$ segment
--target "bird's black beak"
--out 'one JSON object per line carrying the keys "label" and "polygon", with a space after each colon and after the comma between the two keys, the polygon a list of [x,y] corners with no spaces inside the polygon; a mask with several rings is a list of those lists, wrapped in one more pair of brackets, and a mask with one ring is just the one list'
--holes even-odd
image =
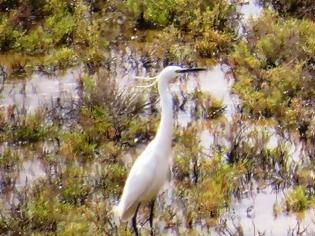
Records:
{"label": "bird's black beak", "polygon": [[208,69],[204,68],[186,68],[184,69],[176,70],[176,73],[183,73],[196,72],[205,71]]}

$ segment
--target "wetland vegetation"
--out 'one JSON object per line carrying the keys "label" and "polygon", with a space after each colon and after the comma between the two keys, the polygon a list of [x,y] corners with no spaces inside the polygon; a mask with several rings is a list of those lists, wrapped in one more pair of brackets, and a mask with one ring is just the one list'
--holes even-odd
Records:
{"label": "wetland vegetation", "polygon": [[[258,15],[245,21],[240,9],[248,3],[241,0],[198,0],[191,7],[191,1],[183,0],[142,1],[134,0],[119,1],[51,0],[0,0],[0,235],[132,235],[130,227],[116,220],[111,209],[117,203],[131,164],[155,134],[159,121],[159,108],[156,88],[144,89],[133,79],[134,75],[153,75],[167,64],[195,65],[214,68],[212,72],[202,74],[195,80],[183,78],[172,87],[177,121],[173,147],[170,180],[157,199],[154,227],[154,235],[308,235],[315,232],[313,212],[315,201],[315,92],[315,38],[314,5],[311,1],[272,1],[262,0],[255,2],[262,12]],[[260,221],[258,207],[254,204],[242,209],[243,200],[260,196],[265,191],[276,195],[269,218],[280,223],[276,229]],[[47,94],[38,87],[26,84],[35,76],[45,81],[60,81],[46,91],[54,91],[58,89],[58,93]],[[148,208],[140,211],[141,234],[148,235]],[[27,110],[29,96],[44,101],[36,105],[32,113]],[[74,86],[66,86],[69,74],[73,75]],[[219,80],[221,84],[210,83],[212,76]],[[234,215],[243,209],[245,216]],[[241,26],[245,30],[240,34]]]}

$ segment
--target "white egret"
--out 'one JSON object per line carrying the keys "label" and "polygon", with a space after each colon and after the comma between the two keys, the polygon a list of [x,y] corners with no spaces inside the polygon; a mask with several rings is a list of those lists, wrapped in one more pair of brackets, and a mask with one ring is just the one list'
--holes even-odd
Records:
{"label": "white egret", "polygon": [[158,130],[155,137],[148,145],[139,157],[137,158],[130,171],[124,187],[123,192],[119,204],[114,209],[114,211],[121,221],[128,221],[132,216],[132,226],[136,235],[138,235],[136,220],[137,214],[140,204],[151,202],[151,210],[149,219],[152,232],[154,201],[157,194],[162,186],[166,181],[169,169],[169,158],[171,150],[173,127],[173,101],[169,89],[169,83],[173,81],[180,73],[203,71],[203,68],[191,68],[187,69],[177,66],[168,66],[161,71],[155,78],[154,83],[158,83],[158,89],[160,97],[161,113],[161,119]]}

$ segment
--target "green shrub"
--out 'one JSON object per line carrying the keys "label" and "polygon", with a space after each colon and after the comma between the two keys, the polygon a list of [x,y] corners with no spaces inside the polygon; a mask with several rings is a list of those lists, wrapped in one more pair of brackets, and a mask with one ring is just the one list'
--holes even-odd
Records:
{"label": "green shrub", "polygon": [[291,211],[296,212],[300,212],[306,210],[311,205],[312,201],[306,197],[305,190],[306,189],[302,186],[296,186],[295,188],[286,195],[285,202],[286,211],[290,212]]}
{"label": "green shrub", "polygon": [[27,216],[30,220],[30,226],[33,230],[48,231],[55,231],[56,229],[57,223],[60,218],[60,214],[59,210],[58,200],[52,193],[48,191],[43,191],[45,192],[40,193],[27,203],[27,208],[26,212]]}
{"label": "green shrub", "polygon": [[[99,26],[101,21],[99,18],[92,21],[85,17],[89,9],[89,5],[83,1],[74,1],[76,2],[58,0],[50,1],[43,0],[39,1],[28,0],[23,2],[19,2],[6,9],[6,13],[0,17],[0,52],[6,52],[11,54],[16,53],[23,55],[35,57],[27,63],[28,69],[34,70],[38,65],[45,69],[61,69],[78,64],[78,58],[85,62],[89,59],[101,62],[104,58],[104,50],[108,45],[106,37],[101,37],[101,33]],[[24,70],[26,65],[22,65]]]}
{"label": "green shrub", "polygon": [[189,210],[191,213],[193,218],[198,219],[205,219],[208,225],[214,225],[221,214],[222,210],[230,204],[232,192],[237,188],[239,179],[243,172],[243,169],[242,165],[233,165],[225,164],[220,156],[220,154],[216,154],[211,160],[203,159],[200,164],[200,181],[196,185],[192,186],[190,196],[192,203],[189,204]]}
{"label": "green shrub", "polygon": [[52,50],[50,55],[47,55],[44,59],[43,65],[47,67],[53,67],[61,69],[65,69],[76,64],[77,63],[77,59],[73,49],[65,47],[63,47],[56,50]]}
{"label": "green shrub", "polygon": [[[164,28],[164,33],[158,36],[157,42],[166,41],[167,48],[171,45],[169,51],[170,55],[176,56],[175,48],[181,47],[193,52],[195,49],[202,56],[211,58],[217,56],[218,52],[226,51],[231,47],[231,43],[235,37],[233,17],[237,15],[235,6],[227,1],[216,1],[218,0],[209,1],[199,0],[195,2],[193,9],[191,6],[191,2],[186,0],[178,0],[174,1],[164,0],[159,2],[148,0],[142,1],[132,0],[128,0],[127,4],[130,10],[135,16],[137,18],[140,25],[148,28],[157,27]],[[176,47],[167,43],[172,36],[173,30],[168,30],[174,28],[174,27],[182,32],[177,39],[175,43]],[[155,50],[161,51],[161,47]],[[195,43],[191,43],[192,38]],[[189,50],[191,47],[193,50]]]}
{"label": "green shrub", "polygon": [[89,137],[84,133],[76,131],[75,132],[67,133],[62,134],[62,138],[61,153],[65,155],[67,158],[80,160],[82,161],[91,160],[94,156],[97,146],[97,144],[87,138]]}
{"label": "green shrub", "polygon": [[60,198],[61,202],[70,204],[75,205],[80,205],[84,204],[91,191],[91,186],[87,181],[87,174],[82,168],[76,167],[68,167],[64,173],[63,174],[62,189],[61,187],[60,194]]}
{"label": "green shrub", "polygon": [[80,113],[80,119],[79,121],[83,128],[87,137],[87,139],[92,140],[96,143],[101,143],[99,142],[114,139],[116,136],[116,132],[114,127],[113,126],[111,118],[107,109],[100,106],[95,106],[91,107],[85,106],[81,108]]}
{"label": "green shrub", "polygon": [[0,17],[0,52],[5,52],[10,50],[13,46],[17,37],[19,36],[19,33],[11,27],[9,23],[7,18],[3,17]]}
{"label": "green shrub", "polygon": [[6,170],[6,171],[14,169],[19,165],[20,158],[17,153],[10,149],[6,149],[1,153],[0,154],[0,169]]}
{"label": "green shrub", "polygon": [[277,11],[284,17],[289,16],[293,16],[299,18],[309,18],[313,20],[315,19],[315,5],[314,1],[310,0],[298,1],[300,0],[288,0],[290,1],[284,0],[260,0],[260,1],[265,7],[272,5],[273,8]]}
{"label": "green shrub", "polygon": [[286,19],[281,18],[276,14],[266,10],[259,19],[251,21],[249,28],[247,41],[243,41],[236,45],[234,51],[230,56],[230,61],[234,68],[236,79],[234,90],[239,95],[242,100],[242,109],[244,113],[253,118],[258,119],[275,119],[282,129],[298,130],[302,138],[310,139],[313,137],[307,135],[312,119],[312,115],[314,108],[314,103],[309,102],[315,98],[313,73],[314,75],[314,68],[313,64],[315,51],[315,26],[314,22],[307,20],[299,20],[290,18]]}
{"label": "green shrub", "polygon": [[113,163],[109,164],[106,166],[101,174],[101,185],[103,189],[105,192],[105,196],[110,196],[114,195],[115,196],[119,196],[122,192],[125,181],[127,177],[127,171],[123,163]]}
{"label": "green shrub", "polygon": [[16,122],[10,124],[5,128],[6,135],[9,140],[13,142],[31,142],[29,143],[40,141],[50,137],[51,138],[56,136],[58,132],[56,127],[52,124],[48,124],[44,123],[44,117],[42,113],[38,112],[37,113],[19,117]]}

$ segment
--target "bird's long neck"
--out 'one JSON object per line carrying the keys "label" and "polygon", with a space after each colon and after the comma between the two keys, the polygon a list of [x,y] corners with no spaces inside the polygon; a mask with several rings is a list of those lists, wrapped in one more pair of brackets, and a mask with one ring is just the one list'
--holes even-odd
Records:
{"label": "bird's long neck", "polygon": [[161,119],[159,127],[156,136],[156,142],[160,142],[164,145],[168,145],[169,149],[171,147],[173,128],[173,102],[169,89],[168,81],[163,80],[159,80],[158,86],[159,90],[161,109]]}

